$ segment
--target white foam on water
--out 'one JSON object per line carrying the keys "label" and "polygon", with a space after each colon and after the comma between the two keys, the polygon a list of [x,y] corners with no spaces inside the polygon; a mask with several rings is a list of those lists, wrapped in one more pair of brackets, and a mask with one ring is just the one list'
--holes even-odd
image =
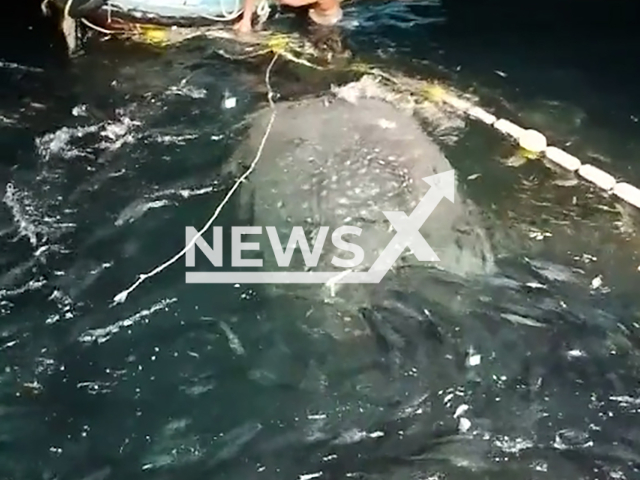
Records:
{"label": "white foam on water", "polygon": [[166,310],[169,305],[177,301],[177,298],[168,298],[155,303],[150,307],[142,310],[131,316],[102,328],[88,330],[79,336],[78,341],[85,343],[91,343],[96,342],[100,344],[106,342],[115,334],[123,329],[131,327],[139,323],[147,323],[152,315],[159,310]]}
{"label": "white foam on water", "polygon": [[184,198],[188,198],[193,196],[197,196],[207,194],[213,191],[214,191],[215,187],[201,187],[203,188],[193,189],[181,189],[176,192]]}
{"label": "white foam on water", "polygon": [[239,355],[245,355],[246,352],[239,338],[226,323],[221,321],[220,326],[225,334],[231,349],[235,353]]}
{"label": "white foam on water", "polygon": [[162,134],[157,134],[152,137],[153,141],[166,145],[184,145],[190,140],[194,140],[200,136],[197,134],[184,134],[180,135]]}
{"label": "white foam on water", "polygon": [[114,150],[126,143],[132,143],[137,139],[134,128],[140,126],[141,122],[132,119],[126,116],[122,116],[118,121],[104,123],[100,135],[103,140],[96,147],[106,150]]}
{"label": "white foam on water", "polygon": [[34,291],[39,289],[46,284],[46,281],[42,279],[34,279],[24,284],[19,287],[11,289],[0,289],[0,300],[15,297],[29,291]]}
{"label": "white foam on water", "polygon": [[86,116],[87,114],[87,105],[85,104],[81,104],[74,107],[71,112],[73,116]]}
{"label": "white foam on water", "polygon": [[172,96],[182,96],[189,97],[195,99],[201,99],[206,98],[208,92],[204,88],[200,88],[189,85],[181,82],[179,85],[170,87],[167,91],[165,95]]}
{"label": "white foam on water", "polygon": [[35,72],[44,72],[44,70],[40,68],[21,65],[13,62],[5,61],[0,61],[0,68],[1,68],[24,71]]}
{"label": "white foam on water", "polygon": [[165,200],[156,200],[152,201],[136,201],[124,209],[118,216],[114,223],[117,226],[121,226],[127,223],[131,223],[137,220],[141,217],[148,211],[166,206],[175,205],[175,203]]}
{"label": "white foam on water", "polygon": [[[75,230],[76,226],[71,220],[77,209],[86,205],[75,206],[63,193],[68,182],[66,160],[73,159],[79,156],[92,158],[96,156],[96,150],[115,150],[125,143],[136,139],[135,127],[141,123],[131,119],[129,110],[117,110],[116,120],[76,126],[64,126],[35,139],[35,152],[39,158],[37,175],[27,183],[17,180],[8,183],[2,200],[13,217],[13,226],[1,235],[16,233],[16,238],[27,238],[33,249],[31,257],[2,277],[4,282],[11,285],[10,289],[2,291],[1,297],[13,296],[30,290],[48,288],[51,292],[48,300],[56,304],[55,312],[42,320],[46,325],[75,318],[77,305],[68,292],[57,284],[69,283],[66,271],[50,271],[56,266],[51,263],[52,254],[68,254],[64,244],[59,243],[62,235]],[[71,114],[86,116],[86,108],[77,107]],[[47,282],[43,278],[43,272],[47,272]]]}
{"label": "white foam on water", "polygon": [[18,122],[16,118],[10,118],[4,115],[0,114],[0,122],[5,125],[15,126]]}
{"label": "white foam on water", "polygon": [[[143,123],[129,117],[126,110],[119,110],[117,114],[119,118],[113,121],[102,122],[95,124],[72,127],[64,126],[53,132],[46,133],[35,141],[38,155],[45,161],[55,156],[68,159],[84,156],[91,157],[96,148],[104,150],[114,150],[126,143],[131,143],[137,139],[135,129]],[[93,134],[98,136],[99,141],[86,141],[87,137]],[[84,147],[81,144],[83,139],[89,146]]]}
{"label": "white foam on water", "polygon": [[[8,183],[3,200],[11,212],[18,238],[26,236],[34,250],[31,258],[22,264],[17,270],[7,273],[2,280],[11,282],[17,280],[26,282],[9,290],[0,290],[0,298],[15,296],[25,292],[43,288],[49,283],[43,279],[37,267],[47,265],[50,254],[64,252],[64,247],[55,243],[59,236],[66,232],[75,228],[74,224],[61,221],[60,215],[53,214],[47,202],[38,201],[31,192],[17,188],[13,183]],[[55,289],[49,298],[57,307],[57,311],[45,319],[45,323],[51,324],[63,319],[69,320],[75,316],[75,305],[73,301],[66,293],[59,289]],[[64,276],[64,272],[53,271],[54,276]],[[25,275],[32,277],[27,280],[23,279]]]}
{"label": "white foam on water", "polygon": [[504,436],[505,437],[499,437],[494,440],[494,445],[501,449],[503,451],[507,453],[517,453],[534,447],[535,445],[532,441],[522,438],[512,438]]}
{"label": "white foam on water", "polygon": [[46,319],[45,324],[51,324],[55,323],[61,320],[69,320],[75,317],[75,305],[72,299],[62,291],[57,288],[50,297],[49,299],[54,301],[58,308],[58,312],[53,314]]}
{"label": "white foam on water", "polygon": [[11,212],[18,231],[18,237],[27,237],[33,247],[38,248],[46,244],[50,239],[67,230],[70,224],[59,224],[59,218],[47,214],[46,206],[40,203],[27,191],[18,189],[13,183],[8,183],[2,200]]}
{"label": "white foam on water", "polygon": [[54,132],[48,133],[36,140],[37,151],[40,157],[47,160],[56,155],[66,158],[71,158],[83,155],[87,155],[89,152],[78,147],[73,147],[72,140],[82,138],[88,134],[98,132],[102,125],[90,125],[76,128],[68,127],[63,127]]}

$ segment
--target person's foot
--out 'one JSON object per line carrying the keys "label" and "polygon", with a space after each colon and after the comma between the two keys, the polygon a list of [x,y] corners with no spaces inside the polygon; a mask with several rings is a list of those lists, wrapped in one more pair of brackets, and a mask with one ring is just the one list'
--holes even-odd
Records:
{"label": "person's foot", "polygon": [[337,24],[343,17],[343,13],[342,9],[338,6],[334,7],[334,8],[326,10],[315,7],[310,8],[308,13],[311,20],[315,23],[319,25],[328,26],[333,26]]}
{"label": "person's foot", "polygon": [[247,19],[243,18],[239,21],[233,26],[234,30],[240,34],[246,34],[251,33],[252,29],[251,17]]}

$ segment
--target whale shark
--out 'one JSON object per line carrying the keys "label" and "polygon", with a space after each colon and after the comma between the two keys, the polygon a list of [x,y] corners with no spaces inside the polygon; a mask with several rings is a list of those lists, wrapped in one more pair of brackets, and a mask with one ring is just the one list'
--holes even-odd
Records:
{"label": "whale shark", "polygon": [[[365,253],[357,269],[368,270],[398,233],[384,212],[409,216],[433,187],[425,180],[455,170],[439,146],[426,132],[410,109],[397,107],[390,99],[394,97],[386,88],[367,77],[320,95],[276,104],[275,119],[265,140],[265,134],[273,110],[267,107],[254,115],[247,135],[232,157],[229,168],[236,174],[247,168],[263,145],[255,168],[241,187],[239,204],[240,218],[252,225],[275,228],[281,241],[287,240],[293,226],[302,226],[311,242],[323,226],[335,229],[344,225],[355,226],[362,232],[353,242]],[[417,230],[439,258],[435,262],[418,261],[418,253],[407,247],[391,270],[440,271],[455,277],[466,278],[490,274],[495,271],[495,257],[483,213],[455,181],[451,199],[443,198]],[[318,310],[319,305],[339,305],[337,317],[353,319],[360,307],[368,305],[384,291],[385,281],[378,285],[271,285],[270,291],[308,300]],[[335,269],[329,262],[334,257],[345,258],[343,253],[327,243],[316,265],[309,269],[297,250],[289,269],[325,271]],[[276,257],[267,249],[262,253],[264,270],[278,270]],[[337,331],[345,333],[341,319]]]}

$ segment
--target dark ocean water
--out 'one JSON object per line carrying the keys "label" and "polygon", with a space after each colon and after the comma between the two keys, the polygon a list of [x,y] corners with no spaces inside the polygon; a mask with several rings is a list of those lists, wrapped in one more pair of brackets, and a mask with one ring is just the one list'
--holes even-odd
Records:
{"label": "dark ocean water", "polygon": [[[182,262],[143,284],[123,304],[113,305],[112,297],[184,246],[184,225],[203,225],[230,186],[219,174],[245,132],[237,125],[264,100],[263,67],[225,60],[200,41],[167,52],[111,43],[92,44],[84,56],[68,61],[44,21],[25,16],[4,28],[0,70],[1,171],[0,256],[0,478],[13,480],[174,478],[379,479],[640,479],[640,324],[637,291],[640,267],[639,215],[581,183],[573,183],[533,161],[517,168],[504,162],[505,142],[495,133],[476,124],[445,121],[432,128],[473,199],[492,216],[496,228],[513,232],[498,275],[483,284],[432,279],[428,286],[444,298],[439,303],[421,296],[422,283],[400,290],[388,284],[389,308],[376,310],[378,344],[341,344],[303,329],[292,299],[279,298],[275,311],[261,289],[241,285],[185,286]],[[479,14],[463,20],[437,5],[422,3],[404,8],[371,4],[347,9],[345,38],[357,56],[382,59],[416,77],[439,76],[520,122],[542,130],[559,145],[621,177],[640,184],[638,36],[623,23],[603,22],[499,22]],[[274,69],[274,84],[289,84],[283,67]],[[219,224],[233,224],[232,204],[219,218]],[[238,99],[235,108],[222,108],[229,95]]]}

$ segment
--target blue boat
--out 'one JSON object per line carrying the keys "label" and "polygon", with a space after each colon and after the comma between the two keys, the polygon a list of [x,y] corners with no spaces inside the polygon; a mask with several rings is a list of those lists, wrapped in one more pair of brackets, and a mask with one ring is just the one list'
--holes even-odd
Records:
{"label": "blue boat", "polygon": [[232,21],[239,17],[242,12],[244,1],[240,0],[50,0],[62,9],[66,9],[71,17],[78,18],[92,19],[105,28],[121,26],[125,24],[151,24],[169,26],[186,26],[191,27],[217,24]]}

